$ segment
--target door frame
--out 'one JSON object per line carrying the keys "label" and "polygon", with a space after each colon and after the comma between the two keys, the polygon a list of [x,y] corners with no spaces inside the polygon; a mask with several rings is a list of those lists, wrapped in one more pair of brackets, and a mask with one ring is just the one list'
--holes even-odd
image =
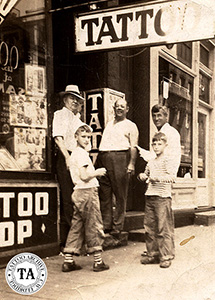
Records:
{"label": "door frame", "polygon": [[[209,156],[210,150],[210,141],[209,137],[210,131],[210,121],[209,123],[210,116],[210,112],[206,107],[199,105],[197,113],[199,114],[199,113],[203,114],[206,118],[205,131],[206,129],[205,139],[205,143],[206,147],[205,152],[205,177],[203,178],[198,178],[198,164],[197,167],[197,190],[196,197],[197,195],[196,203],[198,207],[210,206],[209,182],[210,174]],[[199,142],[197,138],[197,146],[196,144],[197,150],[197,156],[198,154],[198,144]],[[199,127],[197,131],[197,136],[199,136]],[[198,155],[197,157],[197,165],[198,163]]]}

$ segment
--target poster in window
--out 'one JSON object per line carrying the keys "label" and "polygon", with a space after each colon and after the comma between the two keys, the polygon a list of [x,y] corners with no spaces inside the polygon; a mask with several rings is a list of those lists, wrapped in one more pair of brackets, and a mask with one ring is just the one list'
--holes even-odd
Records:
{"label": "poster in window", "polygon": [[45,162],[46,156],[45,158],[46,138],[45,140],[46,134],[46,130],[42,129],[31,128],[27,128],[21,127],[23,128],[14,128],[15,150],[15,158],[17,163],[21,166],[23,170],[45,170],[46,164],[45,166]]}
{"label": "poster in window", "polygon": [[25,86],[27,94],[32,95],[42,95],[42,96],[46,94],[45,75],[45,67],[36,65],[25,64]]}
{"label": "poster in window", "polygon": [[38,96],[13,95],[10,95],[9,105],[10,113],[10,125],[13,126],[23,126],[27,127],[31,126],[32,127],[47,128],[47,102],[46,98]]}

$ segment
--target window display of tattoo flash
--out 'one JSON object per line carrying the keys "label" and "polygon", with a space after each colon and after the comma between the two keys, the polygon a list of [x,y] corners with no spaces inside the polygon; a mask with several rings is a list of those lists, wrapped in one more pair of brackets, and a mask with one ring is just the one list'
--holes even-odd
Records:
{"label": "window display of tattoo flash", "polygon": [[[14,18],[10,24],[5,21],[1,24],[2,34],[0,42],[0,61],[2,66],[0,76],[0,150],[1,162],[0,169],[7,171],[39,171],[46,171],[47,153],[46,137],[48,133],[46,67],[46,61],[45,57],[46,53],[45,40],[45,21],[42,15],[35,20],[30,18],[27,22],[20,18]],[[22,5],[20,3],[18,14],[24,13]]]}

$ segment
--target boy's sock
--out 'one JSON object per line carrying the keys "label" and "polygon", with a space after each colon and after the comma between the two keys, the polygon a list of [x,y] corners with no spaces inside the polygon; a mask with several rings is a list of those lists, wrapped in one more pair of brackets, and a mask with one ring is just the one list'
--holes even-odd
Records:
{"label": "boy's sock", "polygon": [[95,252],[94,253],[94,260],[93,271],[95,272],[99,272],[104,271],[109,269],[109,266],[105,264],[103,260],[101,255],[102,251],[97,251]]}
{"label": "boy's sock", "polygon": [[102,257],[101,255],[102,251],[97,251],[95,252],[94,253],[94,261],[95,265],[100,264],[103,262]]}
{"label": "boy's sock", "polygon": [[62,272],[68,272],[73,271],[80,270],[83,268],[79,265],[77,265],[73,259],[73,255],[69,253],[65,253],[64,256],[64,262],[62,266]]}
{"label": "boy's sock", "polygon": [[73,255],[69,253],[66,253],[64,257],[64,262],[72,264],[74,264],[74,262]]}

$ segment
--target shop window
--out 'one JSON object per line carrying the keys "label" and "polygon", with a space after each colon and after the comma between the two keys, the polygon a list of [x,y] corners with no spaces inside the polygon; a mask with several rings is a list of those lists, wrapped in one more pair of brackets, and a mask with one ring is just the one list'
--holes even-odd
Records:
{"label": "shop window", "polygon": [[[168,96],[166,92],[166,97],[161,93],[159,99],[163,99],[163,103],[168,107],[169,111],[169,122],[173,127],[177,129],[180,134],[181,140],[181,152],[182,154],[180,167],[178,173],[178,177],[192,177],[192,117],[193,95],[193,78],[189,75],[166,61],[164,59],[160,58],[159,62],[163,70],[166,64],[165,71],[166,69],[165,79],[163,76],[163,80],[168,81]],[[163,93],[163,89],[160,89],[160,92]],[[161,87],[163,82],[160,82]],[[178,80],[177,82],[174,81]]]}
{"label": "shop window", "polygon": [[210,78],[200,72],[199,77],[199,99],[207,103],[209,103],[210,87]]}
{"label": "shop window", "polygon": [[188,82],[188,87],[189,95],[192,96],[193,92],[193,86],[192,82]]}
{"label": "shop window", "polygon": [[175,82],[176,82],[176,78],[177,76],[175,75],[177,74],[172,71],[170,71],[169,76],[169,80]]}
{"label": "shop window", "polygon": [[180,77],[179,80],[179,84],[181,87],[185,87],[185,78],[184,77]]}
{"label": "shop window", "polygon": [[209,67],[209,51],[202,45],[200,45],[200,62],[206,66],[207,67]]}
{"label": "shop window", "polygon": [[189,42],[185,43],[181,43],[177,44],[177,56],[178,60],[185,64],[186,65],[191,68],[192,66],[192,42]]}
{"label": "shop window", "polygon": [[5,18],[2,22],[0,29],[0,112],[0,171],[39,171],[43,172],[48,170],[47,163],[47,141],[48,131],[47,102],[46,65],[46,46],[44,4],[44,0],[35,1],[21,0],[16,5]]}
{"label": "shop window", "polygon": [[178,174],[179,177],[184,177],[186,173],[190,172],[192,168],[192,102],[185,98],[178,95],[173,92],[170,92],[169,97],[167,103],[168,108],[169,106],[169,122],[172,126],[176,128],[180,134],[181,140],[181,163]]}
{"label": "shop window", "polygon": [[205,178],[206,171],[205,169],[206,163],[205,159],[206,155],[205,150],[206,152],[206,115],[202,114],[203,113],[198,113],[198,178]]}

